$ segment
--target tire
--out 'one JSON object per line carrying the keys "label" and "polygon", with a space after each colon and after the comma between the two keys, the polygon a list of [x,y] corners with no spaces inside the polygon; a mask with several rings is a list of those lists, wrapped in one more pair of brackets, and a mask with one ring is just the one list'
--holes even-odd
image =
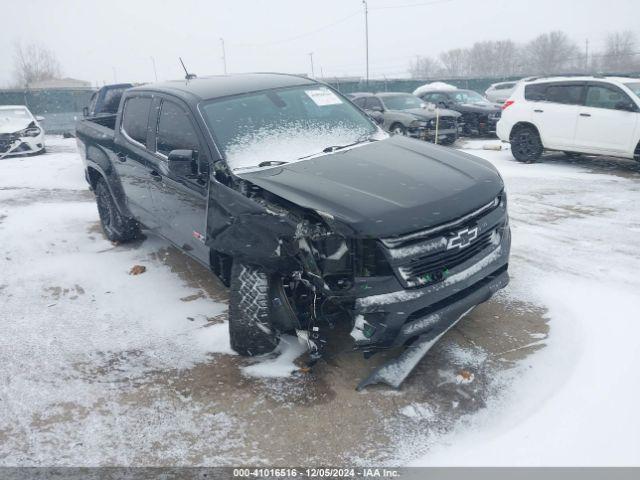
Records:
{"label": "tire", "polygon": [[406,129],[402,124],[398,123],[394,123],[390,128],[390,133],[392,133],[396,135],[406,135]]}
{"label": "tire", "polygon": [[271,301],[270,296],[271,280],[267,274],[261,267],[249,265],[234,259],[231,271],[231,279],[229,313],[229,331],[231,348],[239,354],[245,356],[261,355],[273,351],[278,344],[279,339],[271,323]]}
{"label": "tire", "polygon": [[541,156],[544,149],[537,130],[531,126],[521,126],[515,131],[513,133],[511,137],[511,149],[513,157],[519,162],[528,163],[532,163],[538,160]]}
{"label": "tire", "polygon": [[457,135],[447,135],[447,137],[445,139],[439,140],[438,144],[445,146],[449,146],[453,144],[454,144],[457,139]]}
{"label": "tire", "polygon": [[136,221],[121,214],[116,205],[104,178],[99,178],[96,184],[95,192],[98,211],[103,231],[106,237],[113,242],[124,243],[132,240],[138,237],[140,232],[139,225]]}

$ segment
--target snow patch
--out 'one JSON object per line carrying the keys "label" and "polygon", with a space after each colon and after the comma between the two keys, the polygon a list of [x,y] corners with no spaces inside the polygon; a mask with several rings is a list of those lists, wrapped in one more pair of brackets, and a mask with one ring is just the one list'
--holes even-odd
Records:
{"label": "snow patch", "polygon": [[289,335],[283,335],[278,346],[274,352],[263,357],[257,363],[242,368],[242,372],[247,375],[252,377],[273,378],[287,377],[300,368],[292,362],[307,351],[307,348],[299,342],[297,338]]}

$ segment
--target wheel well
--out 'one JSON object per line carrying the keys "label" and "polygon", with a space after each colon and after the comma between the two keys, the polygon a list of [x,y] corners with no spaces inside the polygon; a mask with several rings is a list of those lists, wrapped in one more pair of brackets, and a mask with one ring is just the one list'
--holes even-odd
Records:
{"label": "wheel well", "polygon": [[221,280],[224,285],[228,287],[230,286],[231,272],[233,261],[232,257],[223,253],[214,250],[210,250],[210,267],[216,276]]}
{"label": "wheel well", "polygon": [[88,174],[88,178],[90,185],[93,190],[96,186],[98,181],[102,176],[99,171],[94,168],[90,167],[89,166],[87,170]]}
{"label": "wheel well", "polygon": [[509,138],[510,142],[512,139],[514,134],[521,128],[526,127],[530,127],[534,129],[539,136],[539,131],[535,125],[529,122],[518,122],[512,127]]}
{"label": "wheel well", "polygon": [[403,123],[399,121],[394,121],[389,128],[391,131],[394,127],[399,126],[403,128],[406,128]]}
{"label": "wheel well", "polygon": [[640,161],[640,143],[639,141],[634,151],[634,159],[638,161]]}

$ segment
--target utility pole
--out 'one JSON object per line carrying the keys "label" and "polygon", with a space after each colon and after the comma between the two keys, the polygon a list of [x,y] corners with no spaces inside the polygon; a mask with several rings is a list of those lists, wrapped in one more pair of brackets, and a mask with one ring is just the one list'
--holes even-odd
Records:
{"label": "utility pole", "polygon": [[308,54],[310,58],[311,68],[311,78],[315,78],[314,68],[313,57],[313,52],[311,52]]}
{"label": "utility pole", "polygon": [[223,38],[220,38],[221,45],[222,51],[222,58],[224,70],[224,74],[226,75],[227,73],[226,54],[224,40]]}
{"label": "utility pole", "polygon": [[155,60],[153,56],[150,57],[152,62],[154,73],[156,83],[158,80],[156,67]]}
{"label": "utility pole", "polygon": [[366,82],[367,88],[369,83],[369,46],[368,23],[368,11],[367,0],[361,0],[364,6],[365,26],[365,43],[366,65]]}
{"label": "utility pole", "polygon": [[588,73],[589,69],[589,41],[588,37],[585,41],[585,72]]}

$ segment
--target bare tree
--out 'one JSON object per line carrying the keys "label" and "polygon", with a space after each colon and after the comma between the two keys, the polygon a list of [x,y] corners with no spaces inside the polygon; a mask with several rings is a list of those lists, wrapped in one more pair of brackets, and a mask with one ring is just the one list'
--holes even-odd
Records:
{"label": "bare tree", "polygon": [[440,74],[442,69],[438,61],[430,57],[424,57],[418,56],[414,62],[412,62],[409,68],[410,72],[412,78],[419,79],[426,79],[434,77]]}
{"label": "bare tree", "polygon": [[40,44],[34,43],[23,45],[19,42],[14,43],[14,76],[16,84],[21,87],[26,87],[34,82],[56,78],[59,78],[61,71],[60,65],[54,53],[50,50]]}
{"label": "bare tree", "polygon": [[606,39],[604,52],[600,55],[599,68],[604,71],[624,73],[636,71],[640,68],[640,56],[636,53],[637,41],[635,35],[631,30],[609,34]]}
{"label": "bare tree", "polygon": [[448,77],[454,78],[459,77],[464,77],[468,75],[468,50],[465,49],[458,48],[449,50],[440,54],[439,59],[443,67],[443,73]]}
{"label": "bare tree", "polygon": [[579,51],[577,45],[567,37],[565,33],[561,31],[554,31],[538,36],[527,45],[523,57],[523,70],[529,73],[540,74],[548,74],[559,73],[576,68],[579,64],[584,62],[583,58],[579,55]]}

